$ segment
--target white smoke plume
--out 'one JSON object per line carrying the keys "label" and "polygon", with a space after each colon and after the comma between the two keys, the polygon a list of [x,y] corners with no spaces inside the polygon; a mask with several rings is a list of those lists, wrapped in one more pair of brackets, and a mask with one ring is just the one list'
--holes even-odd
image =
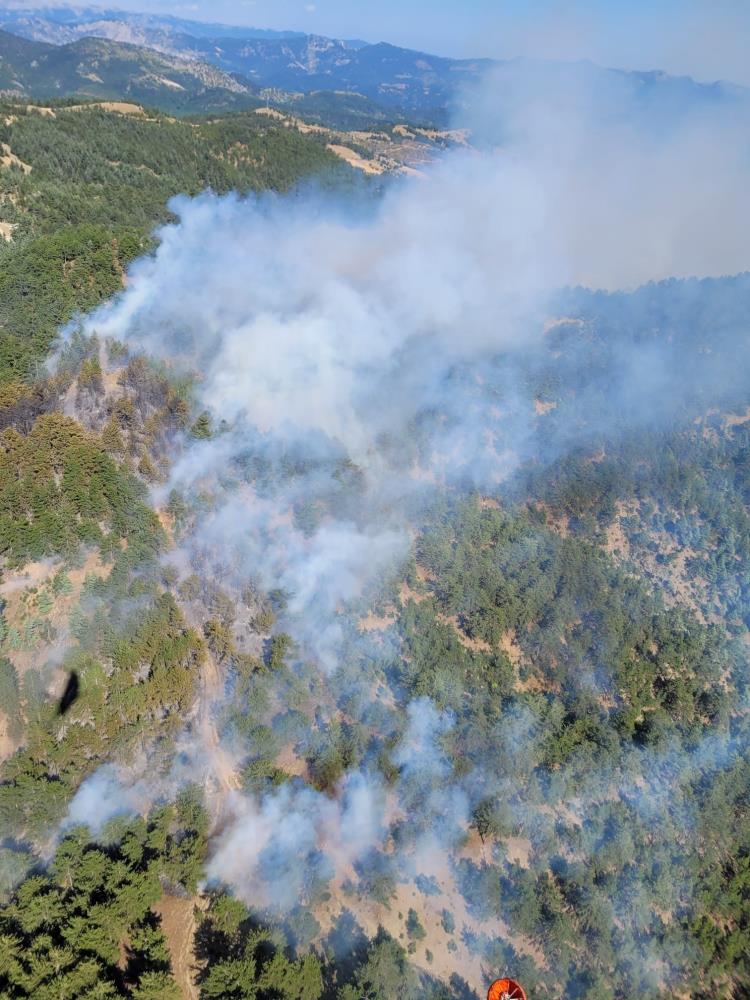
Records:
{"label": "white smoke plume", "polygon": [[[216,543],[242,547],[264,582],[292,593],[292,613],[313,623],[318,655],[333,665],[333,610],[361,590],[362,583],[392,567],[407,548],[405,508],[425,484],[467,477],[479,485],[500,481],[510,473],[526,447],[532,419],[510,372],[501,420],[455,372],[495,355],[533,353],[551,293],[562,286],[625,287],[671,275],[737,273],[749,264],[750,200],[744,196],[748,146],[735,116],[695,113],[664,134],[648,119],[641,121],[620,92],[594,97],[590,80],[536,77],[527,70],[471,96],[477,133],[500,141],[482,152],[462,151],[447,156],[423,179],[393,186],[378,204],[355,210],[320,196],[179,199],[173,204],[181,222],[161,230],[159,250],[133,267],[126,293],[88,320],[87,327],[199,373],[199,401],[230,429],[215,440],[188,450],[175,465],[171,484],[190,489],[214,474],[226,476],[234,459],[251,449],[276,466],[292,451],[306,464],[305,473],[264,497],[249,489],[235,492],[205,531]],[[356,463],[365,481],[357,509],[323,522],[309,538],[282,516],[301,501],[315,505],[331,487],[331,465],[344,458]],[[421,451],[406,446],[423,414],[439,414],[430,427],[420,426]],[[636,374],[658,384],[660,367],[650,363]]]}
{"label": "white smoke plume", "polygon": [[381,842],[386,834],[384,823],[384,791],[378,778],[351,771],[342,782],[338,798],[331,799],[308,788],[295,790],[287,785],[259,802],[245,795],[232,796],[226,805],[230,820],[215,839],[213,855],[207,870],[207,877],[234,886],[239,894],[250,905],[284,912],[314,899],[316,883],[327,884],[334,872],[345,869]]}
{"label": "white smoke plume", "polygon": [[82,783],[70,803],[62,827],[63,831],[75,825],[87,825],[95,834],[99,834],[107,824],[114,818],[148,811],[153,804],[168,788],[165,782],[159,789],[157,780],[152,777],[147,779],[141,777],[128,781],[121,776],[114,765],[109,764],[101,767]]}
{"label": "white smoke plume", "polygon": [[[505,479],[536,448],[533,402],[518,373],[535,355],[559,288],[581,284],[596,288],[628,288],[664,277],[736,273],[750,266],[747,135],[730,114],[685,116],[667,132],[629,112],[620,95],[603,120],[602,103],[576,84],[575,100],[555,103],[548,88],[510,106],[500,80],[471,99],[479,148],[448,154],[421,179],[396,183],[379,199],[355,208],[310,190],[288,197],[178,199],[172,204],[180,222],[160,230],[158,250],[132,267],[126,292],[86,321],[86,328],[197,374],[197,397],[220,431],[209,441],[183,445],[168,484],[189,496],[205,489],[214,499],[184,548],[206,547],[244,574],[287,593],[283,624],[335,690],[342,677],[354,687],[344,652],[351,637],[340,613],[394,571],[409,553],[422,505],[436,484],[468,483],[483,488]],[[238,792],[229,795],[223,828],[215,839],[208,875],[259,905],[290,907],[313,893],[316,875],[351,865],[387,840],[387,793],[370,771],[347,773],[333,799],[294,783],[259,799]],[[429,854],[454,842],[470,815],[468,785],[456,784],[438,744],[451,725],[427,700],[402,706],[392,691],[399,801],[422,836],[430,825]],[[653,387],[662,385],[658,358],[651,358],[641,381],[642,355],[623,366],[632,409],[647,419]],[[90,816],[93,785],[85,785],[70,817]],[[490,367],[503,392],[495,401],[483,395],[484,373]],[[513,727],[519,744],[534,739],[525,718]],[[361,712],[374,711],[373,698],[359,691]]]}

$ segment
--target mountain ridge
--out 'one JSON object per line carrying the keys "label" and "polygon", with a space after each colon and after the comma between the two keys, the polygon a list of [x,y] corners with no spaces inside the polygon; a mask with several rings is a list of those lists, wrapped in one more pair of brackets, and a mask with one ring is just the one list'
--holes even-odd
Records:
{"label": "mountain ridge", "polygon": [[32,41],[0,29],[0,90],[37,99],[78,95],[98,99],[126,98],[142,104],[157,105],[167,110],[205,110],[212,107],[251,107],[260,104],[251,83],[208,64],[166,55],[145,47],[93,37],[86,37],[58,46],[46,42]]}
{"label": "mountain ridge", "polygon": [[[457,59],[402,47],[385,41],[367,42],[292,31],[278,31],[204,23],[173,17],[89,8],[78,10],[57,9],[0,11],[0,26],[21,36],[54,44],[66,44],[85,36],[101,37],[120,44],[137,44],[169,57],[209,64],[273,102],[275,91],[299,95],[321,91],[357,94],[393,113],[443,122],[460,101],[463,86],[478,82],[489,69],[518,65],[518,60]],[[603,68],[590,63],[606,82],[620,74],[632,91],[665,84],[684,101],[710,94],[724,96],[747,92],[733,84],[718,81],[703,83],[654,71],[645,72]],[[526,60],[526,65],[545,65],[545,60]],[[569,67],[581,67],[584,63],[565,63]],[[580,73],[580,69],[568,68],[568,74]]]}

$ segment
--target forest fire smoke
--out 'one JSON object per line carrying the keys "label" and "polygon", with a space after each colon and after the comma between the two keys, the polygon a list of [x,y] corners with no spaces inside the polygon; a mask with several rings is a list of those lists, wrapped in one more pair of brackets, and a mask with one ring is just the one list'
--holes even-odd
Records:
{"label": "forest fire smoke", "polygon": [[[625,288],[672,276],[721,274],[745,269],[750,215],[741,163],[746,153],[735,128],[717,118],[687,117],[666,134],[619,93],[607,96],[618,108],[605,119],[599,101],[576,85],[570,104],[540,113],[540,94],[527,94],[510,108],[500,79],[471,98],[475,137],[489,148],[447,155],[423,181],[396,184],[380,198],[354,207],[313,191],[290,197],[177,199],[178,224],[161,229],[159,249],[133,266],[123,296],[86,320],[86,328],[195,374],[198,405],[211,414],[215,432],[208,441],[183,442],[167,488],[204,505],[180,543],[190,563],[201,550],[216,553],[233,594],[253,579],[267,592],[282,591],[277,623],[296,642],[295,671],[308,693],[326,690],[314,727],[330,737],[332,724],[377,728],[390,749],[392,789],[404,818],[384,823],[386,783],[370,750],[330,788],[319,791],[294,781],[261,795],[237,791],[228,795],[223,827],[213,842],[208,874],[255,904],[289,911],[338,872],[359,865],[395,878],[419,866],[419,844],[452,859],[481,795],[517,798],[529,748],[540,738],[533,712],[487,722],[497,762],[461,773],[446,748],[459,737],[437,691],[406,702],[402,688],[389,682],[388,654],[401,655],[398,639],[358,634],[355,618],[402,567],[435,496],[435,483],[452,490],[491,490],[528,461],[551,462],[590,433],[592,421],[614,433],[672,418],[696,389],[738,385],[744,367],[673,375],[672,358],[647,345],[622,356],[618,377],[607,386],[608,413],[591,408],[583,385],[553,437],[541,434],[529,378],[546,350],[544,323],[564,287]],[[540,780],[535,801],[521,805],[530,842],[542,849],[554,833]],[[271,672],[249,686],[279,710],[293,686],[287,671],[277,685]],[[228,743],[240,766],[255,754],[259,720],[245,741],[234,731]],[[96,777],[84,785],[70,812],[77,819],[103,808],[90,797]],[[309,738],[294,732],[301,757]],[[601,776],[591,773],[586,786],[593,793]],[[548,779],[564,786],[564,770]]]}

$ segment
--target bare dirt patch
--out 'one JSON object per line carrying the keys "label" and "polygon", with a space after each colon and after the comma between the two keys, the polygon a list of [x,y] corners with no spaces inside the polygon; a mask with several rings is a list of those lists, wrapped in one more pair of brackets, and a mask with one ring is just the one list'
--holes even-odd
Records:
{"label": "bare dirt patch", "polygon": [[[431,851],[427,846],[415,860],[418,872],[433,881],[439,891],[434,894],[423,894],[412,881],[397,883],[394,896],[386,907],[366,897],[354,899],[342,890],[342,879],[331,885],[332,897],[322,912],[316,914],[322,925],[323,936],[343,909],[352,909],[360,925],[369,937],[375,936],[380,925],[405,947],[409,943],[406,921],[409,910],[414,909],[427,935],[416,943],[410,959],[417,967],[447,983],[454,973],[466,980],[470,987],[483,995],[491,978],[480,957],[469,950],[465,935],[484,934],[511,942],[518,952],[532,956],[542,968],[546,964],[544,955],[531,940],[517,934],[501,919],[479,920],[471,914],[457,884],[448,859],[442,850]],[[467,845],[459,854],[480,865],[486,862],[484,847],[475,831],[467,831]],[[449,934],[443,926],[443,910],[447,910],[453,918],[456,929]],[[357,882],[353,869],[350,873],[352,882]]]}
{"label": "bare dirt patch", "polygon": [[207,653],[202,674],[202,689],[200,700],[198,727],[200,732],[207,763],[207,777],[213,787],[207,789],[213,800],[213,814],[216,821],[223,808],[226,794],[240,789],[241,781],[236,769],[236,763],[229,751],[222,745],[216,725],[213,709],[223,693],[223,677],[211,655]]}
{"label": "bare dirt patch", "polygon": [[307,762],[295,753],[294,744],[288,744],[282,748],[275,761],[277,767],[290,775],[308,779],[308,769]]}
{"label": "bare dirt patch", "polygon": [[30,174],[32,170],[31,166],[23,161],[13,153],[10,146],[6,143],[0,143],[0,166],[7,168],[15,168],[19,169],[26,175]]}
{"label": "bare dirt patch", "polygon": [[56,113],[51,107],[32,105],[27,105],[26,108],[27,113],[34,113],[43,117],[56,118]]}
{"label": "bare dirt patch", "polygon": [[173,542],[174,522],[174,517],[169,512],[162,508],[156,508],[156,514],[160,524],[170,541]]}
{"label": "bare dirt patch", "polygon": [[562,537],[568,537],[570,533],[569,517],[562,512],[553,510],[549,505],[541,501],[535,501],[535,507],[544,513],[546,524],[549,528]]}
{"label": "bare dirt patch", "polygon": [[562,326],[575,326],[580,328],[584,326],[584,321],[578,318],[570,317],[549,317],[544,323],[543,329],[545,334]]}
{"label": "bare dirt patch", "polygon": [[750,407],[743,414],[727,414],[724,418],[724,424],[726,428],[729,428],[742,425],[746,423],[750,422]]}
{"label": "bare dirt patch", "polygon": [[492,651],[491,645],[484,640],[477,638],[472,638],[463,630],[457,617],[438,614],[437,617],[439,621],[452,627],[460,643],[465,648],[473,652],[481,652],[488,653]]}
{"label": "bare dirt patch", "polygon": [[[547,692],[558,689],[554,685],[539,676],[529,672],[530,664],[524,652],[518,642],[518,638],[515,630],[510,629],[502,634],[499,644],[501,650],[505,653],[514,669],[515,677],[515,689],[521,693],[532,692]],[[522,670],[526,676],[522,679],[521,674]]]}
{"label": "bare dirt patch", "polygon": [[633,563],[639,567],[659,592],[667,605],[688,607],[704,625],[709,620],[721,621],[718,617],[707,615],[704,610],[708,603],[708,582],[698,574],[689,564],[700,555],[696,550],[680,544],[668,531],[649,531],[646,535],[655,548],[631,545],[624,523],[625,519],[639,515],[638,501],[616,502],[615,517],[606,530],[604,545],[605,551],[620,563]]}
{"label": "bare dirt patch", "polygon": [[392,130],[394,134],[406,139],[412,139],[417,136],[421,136],[433,142],[446,142],[452,144],[464,146],[468,144],[470,134],[468,130],[464,129],[442,130],[412,126],[408,127],[403,124],[397,124]]}
{"label": "bare dirt patch", "polygon": [[384,631],[393,625],[397,620],[397,616],[395,610],[381,615],[377,615],[371,610],[366,616],[359,620],[357,627],[359,632],[373,632]]}
{"label": "bare dirt patch", "polygon": [[256,109],[256,113],[281,122],[290,128],[294,128],[302,134],[337,135],[334,131],[324,126],[308,123],[297,117],[292,115],[287,115],[275,108],[267,107]]}
{"label": "bare dirt patch", "polygon": [[335,143],[330,143],[326,146],[330,151],[353,167],[367,174],[379,174],[384,172],[384,168],[378,161],[365,158],[351,148]]}
{"label": "bare dirt patch", "polygon": [[635,500],[626,502],[618,500],[615,505],[615,515],[613,520],[606,530],[604,548],[609,555],[629,560],[632,556],[630,544],[624,526],[625,519],[639,515],[639,503]]}
{"label": "bare dirt patch", "polygon": [[65,110],[75,111],[87,110],[93,108],[98,108],[105,111],[128,115],[145,116],[145,110],[139,105],[131,102],[113,101],[106,101],[104,102],[95,102],[90,104],[76,105],[70,106]]}
{"label": "bare dirt patch", "polygon": [[[50,660],[61,659],[68,639],[68,625],[71,613],[80,600],[82,590],[87,576],[93,575],[103,579],[109,575],[112,565],[102,563],[99,552],[94,550],[87,553],[78,566],[66,569],[62,561],[49,559],[29,563],[17,571],[7,572],[0,588],[0,595],[5,601],[4,617],[9,629],[17,629],[21,634],[27,618],[38,616],[48,619],[57,632],[53,643],[39,642],[29,649],[8,650],[7,654],[20,677],[28,670]],[[38,605],[39,598],[57,573],[64,569],[68,582],[65,591],[54,595],[48,610],[43,611]],[[33,601],[29,601],[33,587],[38,593]]]}
{"label": "bare dirt patch", "polygon": [[524,837],[509,837],[504,839],[504,844],[508,860],[517,864],[523,868],[528,869],[530,865],[530,858],[532,847],[530,840]]}
{"label": "bare dirt patch", "polygon": [[363,130],[339,131],[321,125],[310,123],[272,107],[256,108],[256,113],[267,117],[303,134],[315,134],[328,138],[328,149],[355,169],[370,174],[390,172],[405,174],[418,177],[423,175],[420,168],[432,162],[446,146],[458,142],[453,133],[424,130],[410,130],[404,127],[396,127],[390,135],[387,131],[367,131]]}
{"label": "bare dirt patch", "polygon": [[500,646],[507,656],[513,666],[517,667],[523,664],[524,660],[524,654],[517,640],[515,630],[509,629],[502,634],[500,641]]}
{"label": "bare dirt patch", "polygon": [[159,917],[169,953],[172,972],[184,1000],[199,1000],[199,991],[194,980],[200,968],[195,955],[194,944],[196,925],[196,908],[204,910],[205,904],[201,897],[190,897],[186,898],[164,895],[153,907],[153,912]]}
{"label": "bare dirt patch", "polygon": [[182,91],[185,89],[182,85],[177,82],[161,76],[157,76],[155,79],[160,83],[165,86],[171,89],[178,91]]}
{"label": "bare dirt patch", "polygon": [[0,712],[0,763],[13,755],[19,746],[18,742],[13,739],[8,730],[9,730],[8,717]]}
{"label": "bare dirt patch", "polygon": [[417,604],[426,599],[427,595],[426,593],[417,591],[410,587],[405,581],[401,583],[399,590],[399,599],[402,605],[406,605],[411,599]]}
{"label": "bare dirt patch", "polygon": [[282,121],[291,119],[275,108],[268,107],[256,108],[256,113],[273,119]]}
{"label": "bare dirt patch", "polygon": [[426,567],[418,563],[416,564],[416,587],[412,587],[407,581],[402,581],[399,588],[399,601],[403,607],[410,600],[419,603],[431,596],[429,585],[434,579],[434,574]]}

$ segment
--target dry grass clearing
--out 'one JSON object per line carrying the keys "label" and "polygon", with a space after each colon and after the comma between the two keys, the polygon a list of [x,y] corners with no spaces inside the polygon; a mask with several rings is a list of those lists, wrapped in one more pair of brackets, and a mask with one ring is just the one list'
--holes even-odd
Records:
{"label": "dry grass clearing", "polygon": [[153,912],[160,917],[162,930],[167,944],[173,974],[181,993],[183,1000],[199,1000],[199,990],[195,982],[196,976],[200,969],[194,950],[196,923],[196,909],[205,909],[205,903],[201,897],[180,897],[165,895],[153,906]]}
{"label": "dry grass clearing", "polygon": [[334,143],[330,143],[326,146],[330,151],[353,167],[367,174],[378,174],[383,173],[384,168],[378,161],[374,160],[366,159],[352,149],[348,147]]}
{"label": "dry grass clearing", "polygon": [[13,168],[19,169],[26,175],[30,174],[32,170],[31,166],[23,161],[13,153],[10,146],[6,143],[0,143],[0,166],[8,169]]}
{"label": "dry grass clearing", "polygon": [[90,104],[74,105],[67,108],[64,110],[75,111],[87,110],[93,108],[98,108],[108,112],[112,112],[124,115],[132,115],[145,117],[145,110],[139,105],[131,102],[115,101],[106,101],[104,102],[95,102]]}

